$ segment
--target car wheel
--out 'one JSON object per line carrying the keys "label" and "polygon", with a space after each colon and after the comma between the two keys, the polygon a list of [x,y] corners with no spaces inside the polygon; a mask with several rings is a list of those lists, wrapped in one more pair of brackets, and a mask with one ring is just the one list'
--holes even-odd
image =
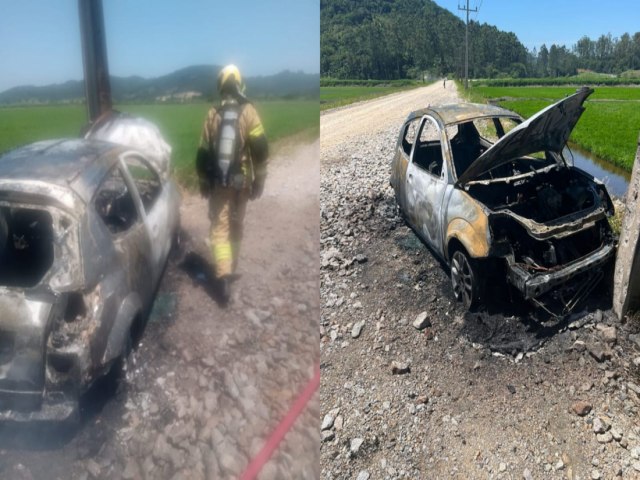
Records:
{"label": "car wheel", "polygon": [[452,254],[450,270],[451,280],[455,298],[463,303],[466,309],[470,309],[478,305],[479,301],[479,277],[472,261],[463,250],[457,250]]}

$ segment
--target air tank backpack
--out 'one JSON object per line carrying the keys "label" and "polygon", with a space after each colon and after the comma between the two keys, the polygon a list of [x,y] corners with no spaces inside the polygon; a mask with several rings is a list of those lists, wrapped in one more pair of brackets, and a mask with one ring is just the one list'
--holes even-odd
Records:
{"label": "air tank backpack", "polygon": [[214,169],[216,179],[223,187],[230,187],[241,188],[243,183],[243,177],[240,166],[240,153],[239,118],[241,111],[241,106],[236,103],[223,105],[219,111],[221,121],[218,134],[217,149],[216,155],[217,161]]}

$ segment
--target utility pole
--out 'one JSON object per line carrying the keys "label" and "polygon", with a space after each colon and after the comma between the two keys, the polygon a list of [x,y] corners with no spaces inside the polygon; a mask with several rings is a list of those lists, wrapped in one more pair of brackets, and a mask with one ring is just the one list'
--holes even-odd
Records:
{"label": "utility pole", "polygon": [[102,0],[78,0],[84,71],[85,92],[89,122],[93,123],[98,117],[112,109],[112,103],[110,81],[108,66],[105,30]]}
{"label": "utility pole", "polygon": [[469,0],[466,0],[466,8],[459,6],[458,5],[458,9],[466,11],[466,18],[465,41],[465,89],[468,89],[468,36],[469,14],[470,11],[475,12],[479,11],[476,7],[474,10],[469,8]]}

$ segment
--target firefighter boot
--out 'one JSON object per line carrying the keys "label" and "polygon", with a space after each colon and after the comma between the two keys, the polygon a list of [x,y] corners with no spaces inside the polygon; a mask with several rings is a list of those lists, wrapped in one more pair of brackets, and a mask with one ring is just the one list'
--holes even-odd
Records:
{"label": "firefighter boot", "polygon": [[219,279],[219,293],[220,303],[226,306],[230,302],[231,298],[231,275],[225,275]]}

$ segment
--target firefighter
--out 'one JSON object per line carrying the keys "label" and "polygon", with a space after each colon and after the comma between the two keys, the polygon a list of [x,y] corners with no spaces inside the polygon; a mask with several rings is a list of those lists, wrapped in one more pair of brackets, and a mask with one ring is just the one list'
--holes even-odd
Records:
{"label": "firefighter", "polygon": [[196,162],[201,194],[209,200],[210,235],[211,249],[214,265],[216,283],[222,304],[230,300],[230,287],[237,264],[247,202],[260,197],[264,189],[268,152],[268,145],[263,126],[256,110],[244,95],[244,87],[240,72],[236,66],[228,65],[218,73],[217,88],[220,98],[220,105],[210,109],[205,120]]}

